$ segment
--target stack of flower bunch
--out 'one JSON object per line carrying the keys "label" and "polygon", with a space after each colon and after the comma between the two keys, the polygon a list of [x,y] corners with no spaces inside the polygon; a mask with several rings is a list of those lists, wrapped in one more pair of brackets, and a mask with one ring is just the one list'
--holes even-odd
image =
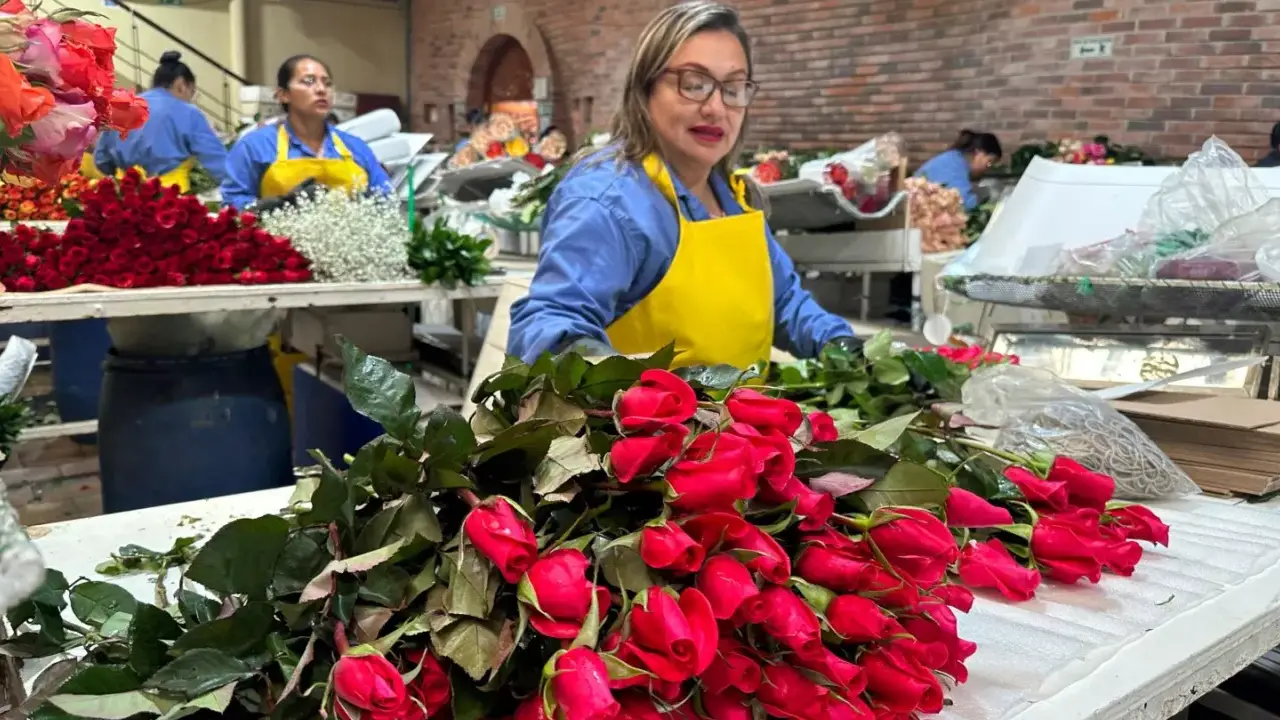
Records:
{"label": "stack of flower bunch", "polygon": [[296,251],[287,238],[275,236],[258,226],[253,214],[238,215],[229,208],[212,217],[195,197],[179,195],[176,187],[162,187],[158,179],[142,181],[134,170],[120,180],[105,179],[81,194],[82,216],[70,221],[64,233],[42,232],[20,224],[12,232],[0,233],[0,273],[5,289],[19,292],[50,291],[85,284],[117,288],[136,288],[192,285],[293,283],[311,280],[310,261]]}
{"label": "stack of flower bunch", "polygon": [[263,214],[259,221],[268,232],[288,239],[299,252],[311,261],[311,270],[317,280],[336,282],[393,282],[411,279],[413,274],[408,266],[406,244],[409,237],[408,219],[396,200],[377,194],[353,194],[340,190],[327,190],[300,197],[297,202]]}
{"label": "stack of flower bunch", "polygon": [[835,155],[823,170],[824,181],[840,188],[842,195],[862,213],[870,214],[877,212],[886,206],[892,198],[892,171],[901,165],[904,151],[904,142],[899,134],[890,132],[879,136],[852,151]]}
{"label": "stack of flower bunch", "polygon": [[1068,164],[1114,165],[1118,164],[1149,165],[1154,163],[1153,159],[1140,148],[1115,144],[1107,136],[1099,135],[1088,141],[1069,139],[1024,144],[1013,153],[1010,160],[1012,174],[1020,176],[1026,169],[1034,158],[1038,157]]}
{"label": "stack of flower bunch", "polygon": [[[530,138],[515,120],[509,115],[495,112],[482,126],[473,130],[468,144],[451,157],[448,164],[449,168],[459,168],[468,166],[484,160],[507,158],[521,159],[539,169],[545,167],[551,159],[535,152]],[[546,143],[546,149],[552,151],[557,150],[556,143]],[[564,150],[562,144],[560,151],[562,157]]]}
{"label": "stack of flower bunch", "polygon": [[[833,416],[738,384],[752,375],[724,366],[667,370],[672,348],[644,360],[614,357],[594,365],[571,353],[526,364],[513,360],[478,388],[479,411],[469,422],[445,407],[420,412],[412,378],[344,343],[344,387],[354,408],[380,423],[387,433],[359,450],[344,473],[318,453],[319,473],[298,486],[288,512],[234,520],[217,531],[190,561],[172,613],[101,581],[68,583],[58,572],[10,620],[24,627],[3,649],[29,657],[89,650],[70,679],[48,683],[43,717],[177,716],[198,710],[240,718],[611,720],[747,720],[767,716],[799,720],[905,719],[943,711],[949,686],[967,680],[966,660],[978,649],[958,634],[956,615],[975,604],[972,588],[993,588],[1012,601],[1032,597],[1043,576],[1069,583],[1131,573],[1144,551],[1136,541],[1166,542],[1168,528],[1146,509],[1110,502],[1110,480],[1061,457],[1045,464],[991,453],[961,461],[951,449],[981,453],[929,407],[901,408],[912,365],[941,382],[954,373],[947,359],[930,354],[892,355],[887,335],[806,383],[824,396],[857,379],[865,400],[904,411],[881,423],[855,422],[842,432]],[[66,608],[84,625],[63,622]]]}
{"label": "stack of flower bunch", "polygon": [[785,150],[766,150],[755,154],[753,158],[754,165],[750,169],[751,176],[758,182],[765,184],[769,184],[797,177],[798,166],[792,161],[790,153]]}
{"label": "stack of flower bunch", "polygon": [[922,250],[927,253],[962,249],[968,245],[969,240],[965,233],[967,218],[961,197],[955,189],[946,187],[919,177],[913,177],[905,179],[905,188],[909,195],[911,224],[921,231]]}
{"label": "stack of flower bunch", "polygon": [[142,126],[148,115],[146,104],[131,91],[114,88],[114,31],[80,19],[85,13],[64,10],[39,19],[18,0],[3,0],[0,7],[0,62],[0,171],[21,176],[35,176],[51,184],[78,167],[86,150],[103,127],[126,133]]}
{"label": "stack of flower bunch", "polygon": [[56,182],[49,183],[31,178],[13,178],[0,185],[0,195],[3,199],[3,219],[7,221],[59,221],[69,219],[69,210],[73,211],[78,207],[80,194],[90,185],[88,179],[78,173],[66,175]]}

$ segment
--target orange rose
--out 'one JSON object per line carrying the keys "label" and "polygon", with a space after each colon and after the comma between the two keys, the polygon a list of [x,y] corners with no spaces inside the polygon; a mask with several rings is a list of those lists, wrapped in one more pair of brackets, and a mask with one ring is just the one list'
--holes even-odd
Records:
{"label": "orange rose", "polygon": [[123,137],[127,136],[128,132],[140,128],[145,123],[149,116],[149,109],[145,100],[137,96],[131,91],[120,89],[115,89],[109,102],[106,114],[108,126],[112,129],[120,132]]}
{"label": "orange rose", "polygon": [[0,55],[0,121],[10,137],[16,137],[31,123],[47,115],[54,108],[54,98],[50,91],[44,88],[32,87],[7,56]]}

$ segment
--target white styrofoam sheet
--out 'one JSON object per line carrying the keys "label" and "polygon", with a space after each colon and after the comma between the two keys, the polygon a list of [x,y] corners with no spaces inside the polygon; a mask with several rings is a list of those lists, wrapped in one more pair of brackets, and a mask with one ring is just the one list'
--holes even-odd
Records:
{"label": "white styrofoam sheet", "polygon": [[[978,598],[971,613],[960,617],[960,633],[980,647],[969,663],[971,680],[952,693],[953,704],[941,717],[947,720],[1164,720],[1280,641],[1280,506],[1251,506],[1202,497],[1152,504],[1172,528],[1170,549],[1149,550],[1133,578],[1105,577],[1099,586],[1046,585],[1032,602],[1012,605],[985,595]],[[230,520],[273,512],[285,506],[292,489],[285,488],[42,526],[33,532],[49,566],[62,570],[69,577],[97,577],[92,568],[112,549],[130,542],[163,551],[178,537],[211,533]],[[152,578],[139,575],[116,580],[144,601],[153,598]]]}
{"label": "white styrofoam sheet", "polygon": [[[1173,166],[1116,166],[1076,165],[1035,158],[987,227],[968,259],[969,271],[987,274],[1038,276],[1048,274],[1060,250],[1086,246],[1112,239],[1135,227],[1147,202],[1166,178],[1180,169]],[[1253,177],[1274,197],[1280,197],[1280,169],[1253,169]]]}

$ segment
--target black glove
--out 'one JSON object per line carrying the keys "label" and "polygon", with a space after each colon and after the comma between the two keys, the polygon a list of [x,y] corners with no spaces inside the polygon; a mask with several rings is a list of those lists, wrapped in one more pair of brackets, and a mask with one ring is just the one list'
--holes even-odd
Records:
{"label": "black glove", "polygon": [[321,187],[314,178],[310,178],[299,185],[285,195],[258,200],[250,209],[257,214],[265,214],[295,204],[302,198],[318,193]]}
{"label": "black glove", "polygon": [[863,339],[853,336],[842,336],[833,339],[824,346],[824,350],[828,348],[835,348],[854,355],[861,355],[863,347],[865,343]]}

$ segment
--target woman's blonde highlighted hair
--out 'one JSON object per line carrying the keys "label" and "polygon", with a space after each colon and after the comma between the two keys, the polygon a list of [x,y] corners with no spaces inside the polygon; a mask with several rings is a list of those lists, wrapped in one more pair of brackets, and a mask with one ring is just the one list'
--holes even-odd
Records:
{"label": "woman's blonde highlighted hair", "polygon": [[[623,99],[611,123],[611,140],[618,145],[620,159],[639,164],[650,154],[659,152],[659,142],[648,111],[648,101],[654,86],[681,45],[696,34],[706,31],[729,31],[740,41],[746,57],[748,78],[753,72],[750,41],[733,7],[707,0],[693,0],[664,9],[646,27],[639,36],[626,77]],[[727,177],[731,176],[735,160],[741,153],[747,129],[747,118],[744,111],[743,125],[734,146],[717,167]]]}

